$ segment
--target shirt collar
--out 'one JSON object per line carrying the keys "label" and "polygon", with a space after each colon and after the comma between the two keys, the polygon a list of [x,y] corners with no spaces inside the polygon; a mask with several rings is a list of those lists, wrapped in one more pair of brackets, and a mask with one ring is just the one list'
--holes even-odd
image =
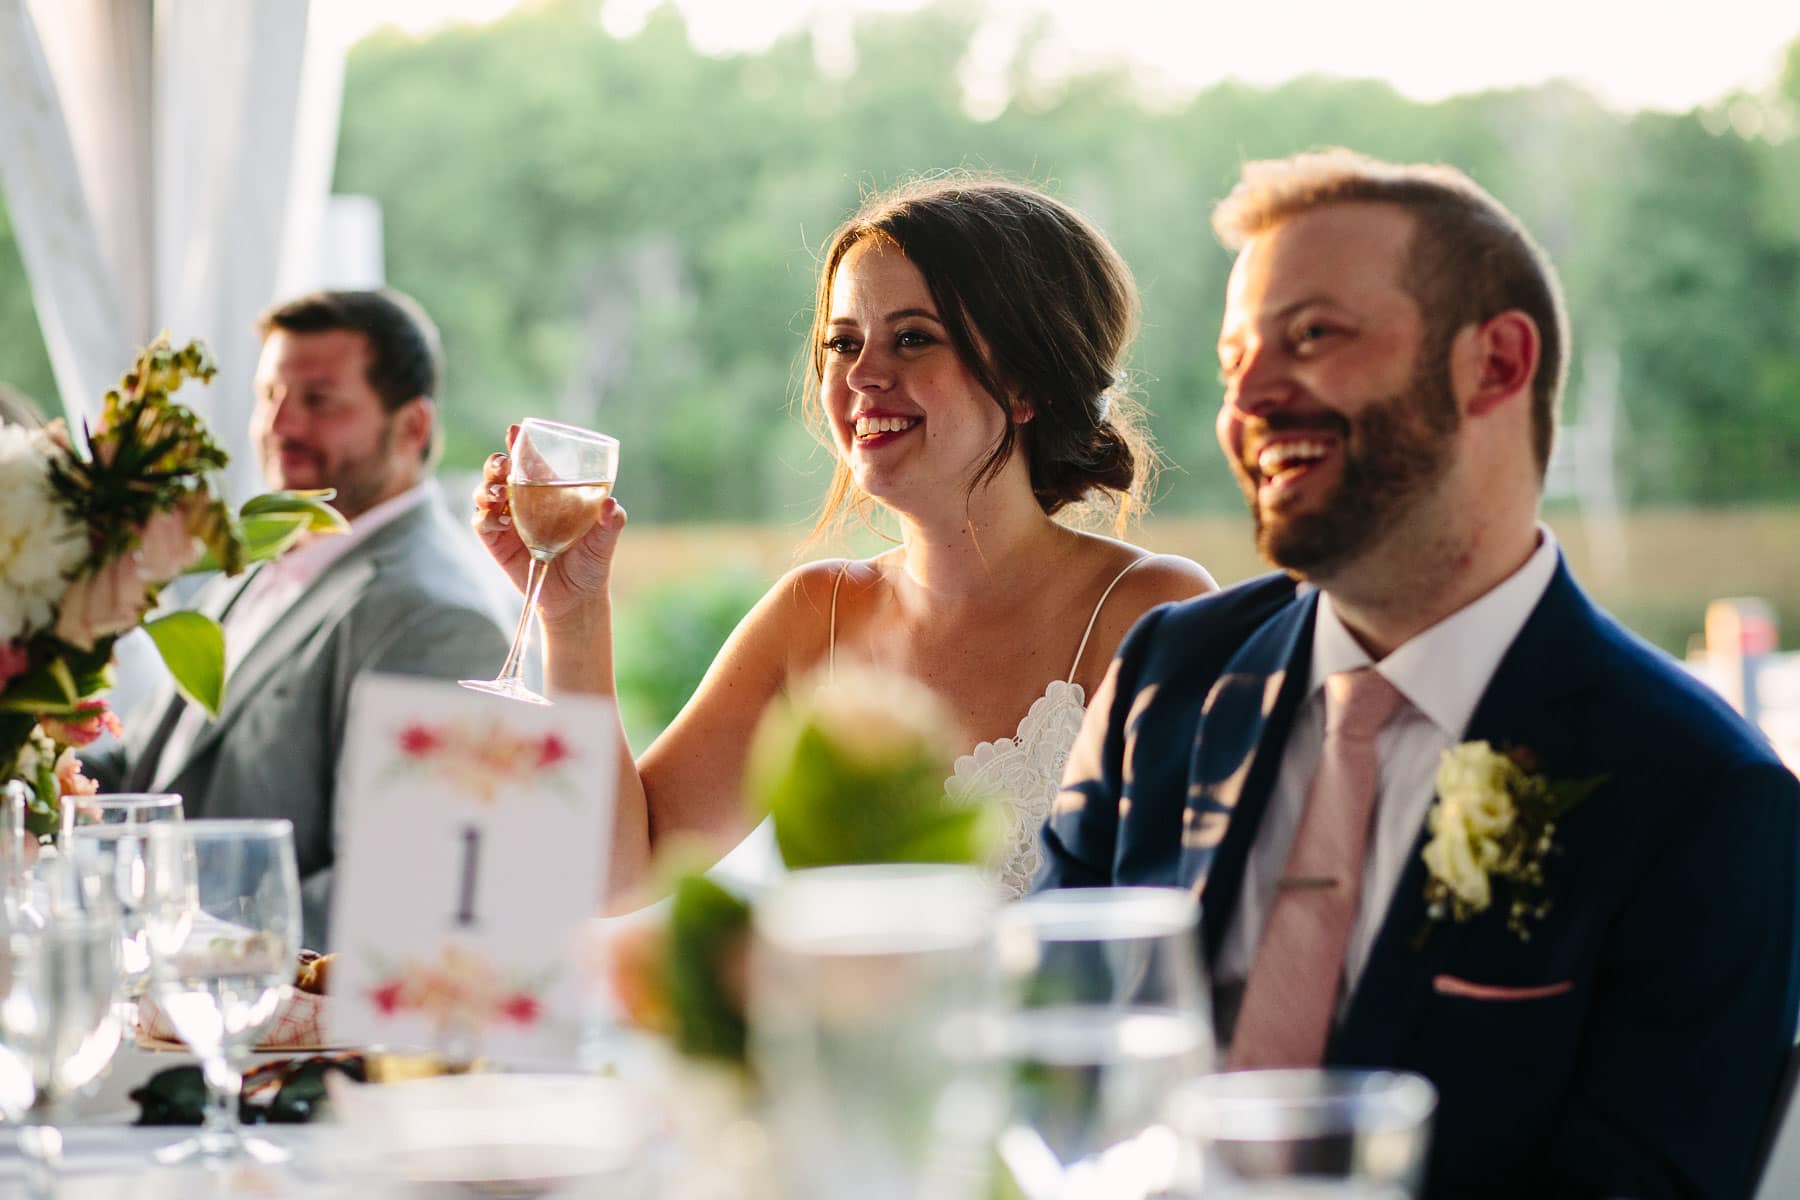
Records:
{"label": "shirt collar", "polygon": [[1447,736],[1453,739],[1461,736],[1498,664],[1548,587],[1558,563],[1558,546],[1551,529],[1539,522],[1537,548],[1520,568],[1474,601],[1408,640],[1375,665],[1336,614],[1329,591],[1322,593],[1317,607],[1308,697],[1320,690],[1329,675],[1371,665]]}

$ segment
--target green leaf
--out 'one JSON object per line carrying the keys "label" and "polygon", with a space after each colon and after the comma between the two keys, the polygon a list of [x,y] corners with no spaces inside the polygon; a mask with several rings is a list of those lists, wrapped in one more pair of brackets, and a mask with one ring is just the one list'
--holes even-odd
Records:
{"label": "green leaf", "polygon": [[[247,564],[277,557],[289,547],[309,526],[309,517],[299,513],[272,513],[243,519],[241,530],[244,548],[243,562]],[[210,549],[185,572],[189,574],[221,570],[221,563]]]}
{"label": "green leaf", "polygon": [[225,643],[221,626],[211,618],[192,611],[180,611],[148,622],[144,626],[157,648],[182,694],[205,710],[209,716],[217,717],[222,702],[225,671]]}
{"label": "green leaf", "polygon": [[321,489],[273,492],[251,498],[242,507],[239,514],[246,519],[267,514],[305,514],[308,519],[307,529],[317,532],[347,532],[348,524],[341,514],[326,502],[335,497],[335,489]]}
{"label": "green leaf", "polygon": [[12,711],[63,715],[71,711],[79,698],[66,664],[59,659],[55,659],[8,683],[0,696],[0,709]]}

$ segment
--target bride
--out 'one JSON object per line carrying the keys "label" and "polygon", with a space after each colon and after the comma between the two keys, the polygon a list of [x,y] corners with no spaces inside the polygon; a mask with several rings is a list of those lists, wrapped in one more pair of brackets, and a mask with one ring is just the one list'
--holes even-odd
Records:
{"label": "bride", "polygon": [[[1110,509],[1119,528],[1141,494],[1150,458],[1119,380],[1139,311],[1130,271],[1101,233],[1070,208],[1024,185],[942,178],[872,198],[836,232],[825,250],[817,294],[804,408],[837,461],[820,528],[872,503],[893,514],[899,544],[872,559],[811,561],[779,580],[737,627],[680,715],[635,763],[621,729],[612,893],[622,900],[642,882],[653,849],[667,837],[701,834],[725,849],[750,830],[740,787],[749,737],[769,700],[807,675],[852,661],[902,671],[947,699],[970,741],[947,787],[1001,789],[1012,799],[1011,836],[997,877],[1014,894],[1024,891],[1038,863],[1037,838],[1082,714],[1124,633],[1148,608],[1210,590],[1214,582],[1198,564],[1075,528],[1056,518],[1084,508]],[[547,684],[552,692],[614,694],[609,574],[626,512],[609,498],[594,529],[552,563],[540,602]],[[522,585],[528,556],[509,522],[505,454],[494,454],[476,494],[475,527],[492,556]]]}

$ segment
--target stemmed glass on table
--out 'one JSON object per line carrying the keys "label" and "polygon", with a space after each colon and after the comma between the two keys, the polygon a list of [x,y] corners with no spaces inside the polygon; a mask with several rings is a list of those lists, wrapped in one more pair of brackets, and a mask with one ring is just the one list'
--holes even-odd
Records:
{"label": "stemmed glass on table", "polygon": [[522,611],[509,654],[498,676],[492,680],[460,680],[463,687],[536,704],[550,703],[523,683],[523,659],[531,622],[549,565],[560,553],[591,529],[616,479],[620,444],[609,436],[555,422],[532,418],[523,421],[512,444],[507,487],[512,523],[530,556]]}
{"label": "stemmed glass on table", "polygon": [[105,891],[85,888],[74,864],[62,859],[40,863],[35,873],[40,911],[29,917],[17,902],[0,906],[0,1113],[17,1128],[18,1145],[26,1166],[28,1195],[34,1200],[46,1200],[54,1194],[63,1141],[56,1122],[63,1102],[95,1080],[113,1057],[122,1036],[114,1005],[119,941],[117,916]]}
{"label": "stemmed glass on table", "polygon": [[1000,963],[1014,990],[1012,1011],[1002,1027],[999,1050],[1012,1069],[1010,1116],[997,1144],[1002,1165],[1029,1200],[1140,1200],[1167,1188],[1179,1159],[1179,1139],[1163,1120],[1168,1096],[1177,1083],[1213,1068],[1214,1050],[1209,997],[1197,956],[1197,904],[1187,891],[1153,887],[1053,891],[1017,902],[1001,913],[997,938]]}
{"label": "stemmed glass on table", "polygon": [[202,820],[158,823],[144,828],[145,923],[150,949],[150,992],[180,1037],[199,1058],[208,1095],[203,1128],[197,1136],[155,1153],[163,1163],[248,1157],[267,1164],[286,1160],[287,1152],[263,1140],[244,1136],[238,1121],[243,1059],[276,1013],[297,960],[301,934],[300,890],[290,822],[283,820]]}
{"label": "stemmed glass on table", "polygon": [[76,866],[86,886],[110,892],[118,917],[121,942],[119,963],[122,999],[134,1002],[143,992],[148,981],[149,953],[144,922],[146,876],[143,827],[153,823],[183,819],[182,797],[172,793],[93,795],[69,802],[71,824],[63,836],[64,851]]}

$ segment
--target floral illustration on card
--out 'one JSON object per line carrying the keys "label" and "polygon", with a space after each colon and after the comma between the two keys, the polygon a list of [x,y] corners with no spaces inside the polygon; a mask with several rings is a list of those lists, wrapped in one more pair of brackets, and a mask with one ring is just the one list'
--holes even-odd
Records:
{"label": "floral illustration on card", "polygon": [[575,756],[569,740],[556,731],[532,732],[516,731],[502,722],[462,720],[433,721],[415,720],[403,725],[395,734],[394,772],[429,771],[445,785],[472,798],[484,806],[493,806],[504,789],[555,782]]}
{"label": "floral illustration on card", "polygon": [[421,1016],[430,1024],[439,1042],[502,1024],[528,1029],[535,1027],[546,1012],[542,996],[554,976],[553,970],[533,978],[499,967],[475,950],[452,943],[444,945],[436,959],[410,959],[396,963],[372,955],[377,977],[368,994],[371,1004],[383,1017]]}

